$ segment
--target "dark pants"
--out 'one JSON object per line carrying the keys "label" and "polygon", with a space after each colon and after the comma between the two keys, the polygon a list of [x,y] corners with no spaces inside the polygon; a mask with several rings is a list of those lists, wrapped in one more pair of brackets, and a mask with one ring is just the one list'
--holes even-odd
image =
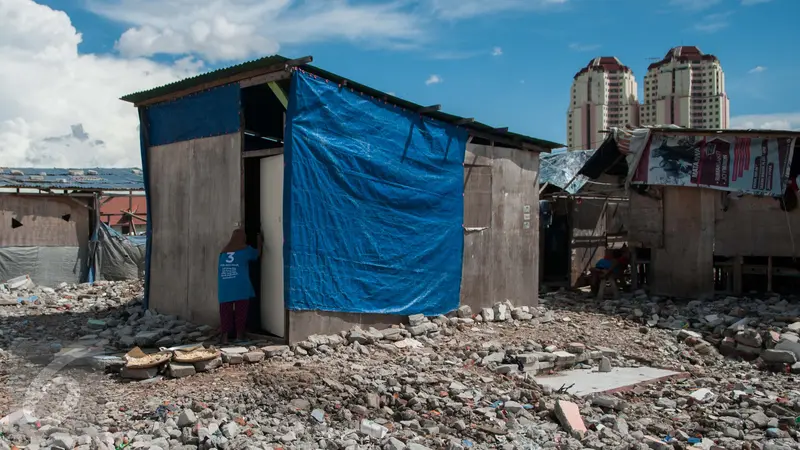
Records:
{"label": "dark pants", "polygon": [[228,335],[234,328],[238,337],[244,335],[247,319],[247,313],[249,305],[249,300],[240,300],[238,301],[220,303],[219,308],[220,312],[221,330],[222,335]]}

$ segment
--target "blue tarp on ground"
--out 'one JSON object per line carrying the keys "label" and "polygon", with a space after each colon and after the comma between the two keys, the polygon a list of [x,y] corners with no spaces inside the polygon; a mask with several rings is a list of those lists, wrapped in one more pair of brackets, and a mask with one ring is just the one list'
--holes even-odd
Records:
{"label": "blue tarp on ground", "polygon": [[366,313],[435,315],[453,310],[459,305],[463,241],[463,165],[467,136],[466,130],[438,122],[382,102],[302,71],[296,71],[292,76],[285,151],[286,174],[284,195],[285,271],[286,304],[289,309]]}

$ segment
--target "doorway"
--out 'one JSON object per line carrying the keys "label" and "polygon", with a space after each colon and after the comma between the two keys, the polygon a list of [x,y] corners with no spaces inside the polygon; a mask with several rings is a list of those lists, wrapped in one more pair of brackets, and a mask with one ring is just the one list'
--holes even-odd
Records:
{"label": "doorway", "polygon": [[279,337],[285,337],[285,327],[283,240],[283,196],[284,158],[283,154],[272,156],[260,159],[260,207],[261,227],[264,239],[261,262],[261,294],[260,309],[261,327],[269,333]]}

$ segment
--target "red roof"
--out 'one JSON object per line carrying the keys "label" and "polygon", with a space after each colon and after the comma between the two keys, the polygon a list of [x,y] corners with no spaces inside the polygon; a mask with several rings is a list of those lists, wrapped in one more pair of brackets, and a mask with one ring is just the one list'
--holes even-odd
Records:
{"label": "red roof", "polygon": [[681,46],[672,48],[668,51],[662,60],[651,64],[648,66],[648,70],[659,67],[666,64],[671,61],[686,62],[713,61],[718,61],[718,57],[708,54],[704,54],[697,46]]}
{"label": "red roof", "polygon": [[[146,200],[145,196],[132,196],[130,197],[123,197],[101,198],[101,220],[108,223],[113,226],[119,224],[123,224],[128,223],[127,216],[120,211],[130,211],[138,216],[143,217],[147,216]],[[145,225],[145,222],[139,219],[133,218],[134,225]]]}
{"label": "red roof", "polygon": [[633,73],[630,68],[622,64],[618,58],[610,56],[604,56],[592,59],[585,67],[575,74],[574,78],[575,78],[584,73],[588,73],[589,71],[604,72],[615,72],[620,71],[629,73]]}

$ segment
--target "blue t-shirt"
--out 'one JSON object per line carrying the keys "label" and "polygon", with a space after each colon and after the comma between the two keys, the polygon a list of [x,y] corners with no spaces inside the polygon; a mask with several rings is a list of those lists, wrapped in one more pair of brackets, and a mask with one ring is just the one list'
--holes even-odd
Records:
{"label": "blue t-shirt", "polygon": [[218,269],[218,297],[219,303],[223,303],[242,300],[247,300],[255,296],[255,293],[249,277],[249,262],[258,259],[258,251],[252,247],[249,246],[244,249],[234,252],[227,252],[219,254]]}

